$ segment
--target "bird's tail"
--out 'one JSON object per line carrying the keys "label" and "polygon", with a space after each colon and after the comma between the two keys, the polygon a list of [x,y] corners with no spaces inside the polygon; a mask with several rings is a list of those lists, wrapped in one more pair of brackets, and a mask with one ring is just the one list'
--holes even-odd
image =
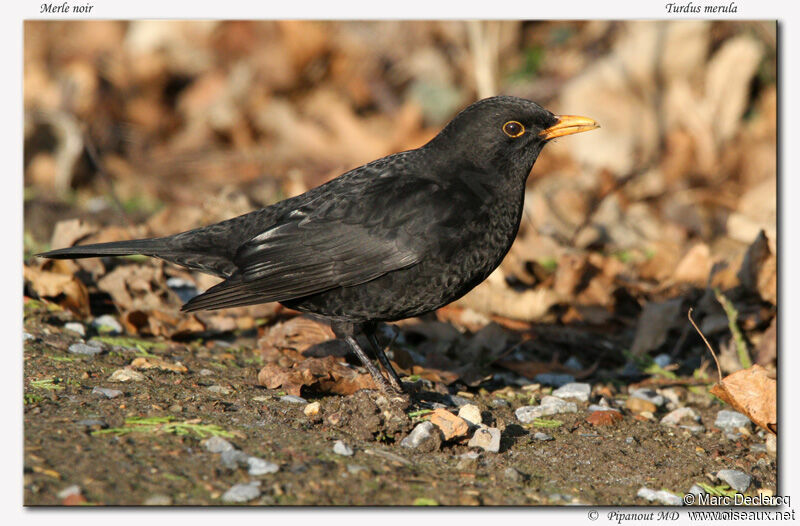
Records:
{"label": "bird's tail", "polygon": [[143,239],[93,244],[63,248],[50,251],[36,255],[39,257],[55,259],[73,259],[93,257],[135,255],[139,254],[153,256],[159,256],[166,255],[165,252],[169,252],[169,248],[166,242],[161,238],[153,238],[149,239]]}

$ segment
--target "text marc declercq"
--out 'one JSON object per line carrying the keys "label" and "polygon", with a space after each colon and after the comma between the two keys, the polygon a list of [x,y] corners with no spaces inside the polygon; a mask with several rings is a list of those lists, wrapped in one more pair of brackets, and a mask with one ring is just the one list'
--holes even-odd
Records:
{"label": "text marc declercq", "polygon": [[790,496],[774,496],[766,495],[748,496],[737,493],[733,495],[718,495],[702,494],[696,495],[696,500],[695,505],[702,506],[784,506],[790,507]]}

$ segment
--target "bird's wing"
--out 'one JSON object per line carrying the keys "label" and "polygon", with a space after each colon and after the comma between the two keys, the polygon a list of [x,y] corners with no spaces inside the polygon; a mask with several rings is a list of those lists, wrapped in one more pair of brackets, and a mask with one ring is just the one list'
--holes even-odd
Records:
{"label": "bird's wing", "polygon": [[182,310],[214,309],[272,301],[283,301],[317,293],[343,286],[355,286],[377,278],[389,272],[415,265],[422,258],[426,243],[418,234],[422,219],[418,218],[420,202],[428,200],[434,183],[430,181],[408,180],[400,182],[394,177],[377,178],[367,183],[350,185],[348,192],[342,195],[329,195],[306,204],[286,214],[274,224],[242,245],[234,258],[237,270],[230,279],[215,286],[186,304]]}

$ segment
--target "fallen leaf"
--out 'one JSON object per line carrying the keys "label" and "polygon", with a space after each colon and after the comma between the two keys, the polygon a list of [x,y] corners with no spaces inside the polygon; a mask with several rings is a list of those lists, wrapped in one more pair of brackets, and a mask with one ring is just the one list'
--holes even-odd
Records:
{"label": "fallen leaf", "polygon": [[762,365],[774,364],[777,356],[777,316],[772,319],[769,327],[761,336],[756,346],[756,355],[755,360],[757,364]]}
{"label": "fallen leaf", "polygon": [[652,302],[646,304],[638,320],[636,333],[631,348],[632,354],[640,356],[659,347],[665,342],[669,332],[675,324],[681,311],[683,301],[682,298],[675,298],[662,302]]}
{"label": "fallen leaf", "polygon": [[768,238],[762,229],[748,248],[737,275],[743,288],[750,293],[758,294],[763,300],[776,304],[776,281],[777,277],[776,268],[776,259],[770,248]]}
{"label": "fallen leaf", "polygon": [[777,389],[777,381],[772,378],[767,370],[759,365],[754,365],[750,368],[738,371],[726,377],[722,381],[711,388],[710,392],[750,418],[753,422],[768,431],[777,434],[777,407],[776,403]]}
{"label": "fallen leaf", "polygon": [[185,373],[189,370],[184,365],[179,362],[171,363],[159,357],[137,357],[132,361],[130,365],[132,368],[144,370],[155,368],[176,373]]}
{"label": "fallen leaf", "polygon": [[84,284],[73,275],[62,274],[39,269],[35,267],[24,266],[23,271],[24,279],[36,293],[40,297],[50,298],[56,301],[62,306],[82,316],[90,315],[88,292]]}
{"label": "fallen leaf", "polygon": [[672,279],[676,282],[690,283],[697,286],[704,286],[707,282],[710,273],[712,268],[711,251],[708,245],[704,243],[699,243],[690,248],[689,250],[676,266]]}
{"label": "fallen leaf", "polygon": [[259,371],[258,380],[261,385],[271,389],[281,388],[296,396],[300,396],[302,386],[315,387],[319,391],[345,395],[352,394],[361,389],[376,389],[374,382],[369,374],[363,374],[340,363],[337,358],[330,356],[322,358],[309,358],[294,363],[289,367],[284,367],[276,363],[267,364]]}
{"label": "fallen leaf", "polygon": [[287,321],[276,324],[257,342],[265,361],[277,361],[278,357],[286,355],[298,360],[302,359],[302,353],[313,346],[335,338],[334,334],[329,325],[306,316],[297,316]]}

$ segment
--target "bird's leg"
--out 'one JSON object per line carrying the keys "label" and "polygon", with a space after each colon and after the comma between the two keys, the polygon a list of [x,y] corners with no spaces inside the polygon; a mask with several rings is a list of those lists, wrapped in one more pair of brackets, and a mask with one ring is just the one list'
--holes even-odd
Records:
{"label": "bird's leg", "polygon": [[[403,393],[403,389],[401,379],[393,368],[389,360],[385,354],[378,341],[375,334],[375,325],[370,326],[364,326],[363,331],[367,337],[379,362],[387,372],[389,381],[394,388]],[[387,347],[387,348],[391,346],[391,342]]]}
{"label": "bird's leg", "polygon": [[390,384],[368,357],[355,337],[356,330],[352,323],[332,323],[331,326],[336,336],[345,340],[358,357],[370,374],[378,387],[387,394],[394,395],[402,393],[402,387],[399,391]]}

